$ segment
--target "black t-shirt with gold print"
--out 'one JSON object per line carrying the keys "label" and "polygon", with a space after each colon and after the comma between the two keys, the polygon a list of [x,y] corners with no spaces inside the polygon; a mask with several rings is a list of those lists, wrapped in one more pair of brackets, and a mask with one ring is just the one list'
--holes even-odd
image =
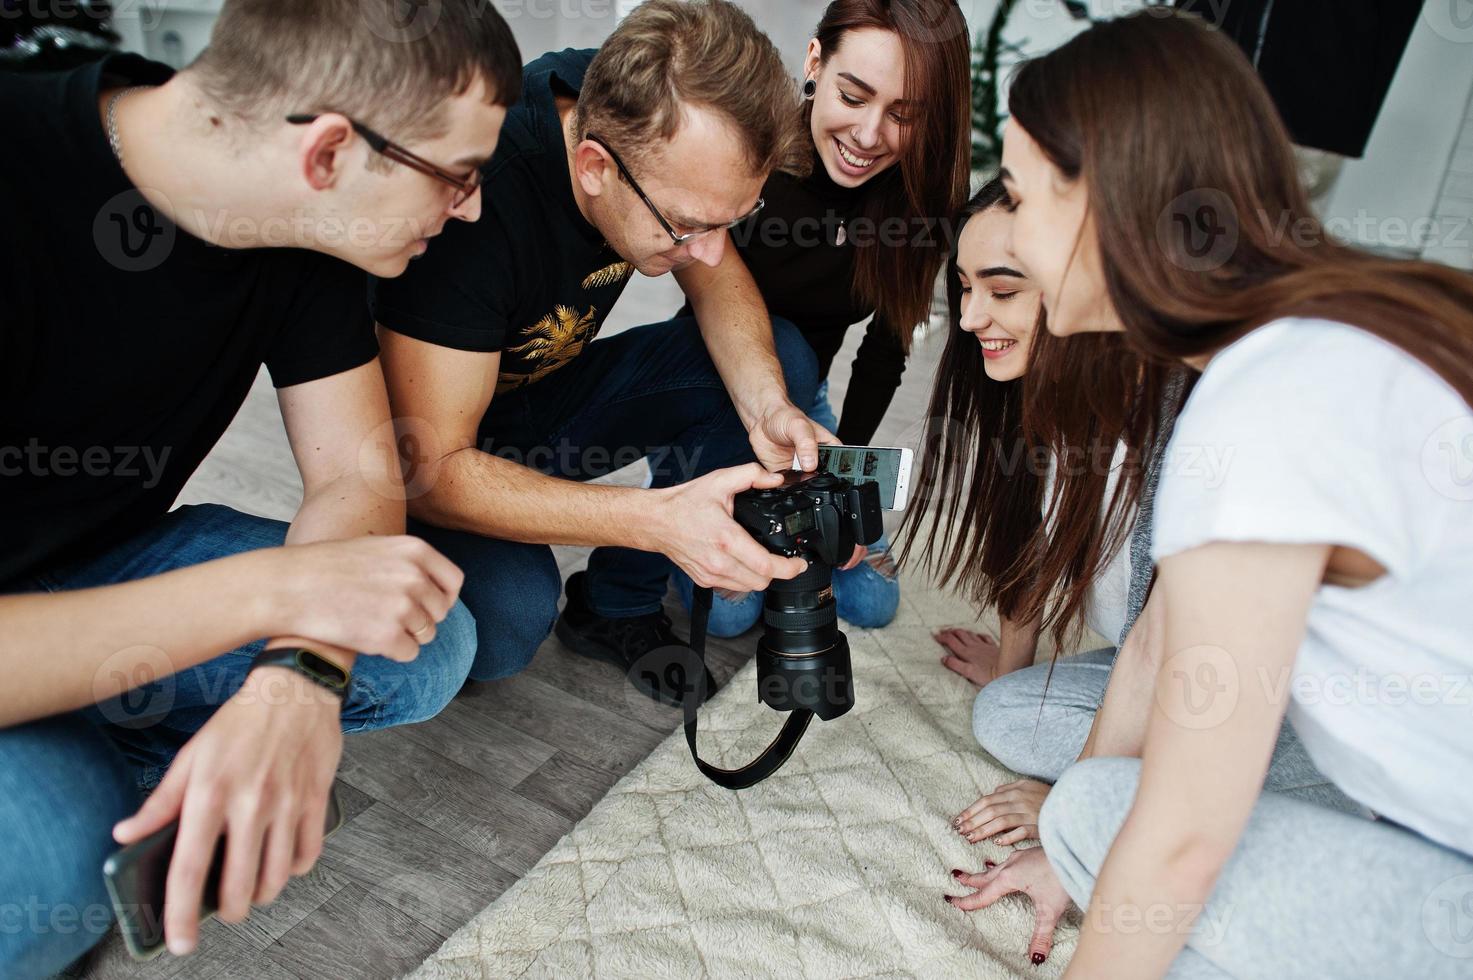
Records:
{"label": "black t-shirt with gold print", "polygon": [[633,273],[578,210],[573,194],[555,95],[576,96],[595,50],[568,50],[547,54],[525,67],[523,98],[508,112],[496,153],[485,166],[480,220],[474,223],[452,221],[402,277],[374,283],[374,311],[379,324],[405,335],[458,350],[501,353],[498,395],[540,381],[575,359],[595,336]]}

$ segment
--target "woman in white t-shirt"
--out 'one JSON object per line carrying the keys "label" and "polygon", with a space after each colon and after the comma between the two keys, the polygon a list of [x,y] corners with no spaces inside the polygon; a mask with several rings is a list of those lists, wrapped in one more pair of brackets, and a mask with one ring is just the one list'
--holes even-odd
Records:
{"label": "woman in white t-shirt", "polygon": [[[1473,311],[1473,278],[1440,265],[1379,259],[1328,239],[1307,205],[1284,126],[1250,65],[1230,40],[1189,16],[1155,10],[1096,26],[1017,72],[1011,90],[1003,176],[1015,205],[1012,252],[1041,289],[1052,333],[1119,331],[1144,355],[1184,362],[1202,373],[1173,433],[1154,508],[1162,661],[1141,758],[1087,758],[1064,772],[1041,812],[1042,846],[961,881],[975,891],[954,903],[975,910],[1022,889],[1035,901],[1034,960],[1046,952],[1053,923],[1072,899],[1087,911],[1070,976],[1467,977],[1473,964]],[[1376,817],[1358,817],[1262,790],[1277,730],[1285,713],[1319,769]]]}

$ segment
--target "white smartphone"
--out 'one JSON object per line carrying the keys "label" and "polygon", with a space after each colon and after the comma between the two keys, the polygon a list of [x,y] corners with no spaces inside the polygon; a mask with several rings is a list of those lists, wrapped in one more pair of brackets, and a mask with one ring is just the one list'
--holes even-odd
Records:
{"label": "white smartphone", "polygon": [[[903,510],[908,502],[910,476],[913,460],[913,450],[906,448],[821,445],[819,449],[818,472],[830,473],[857,483],[877,483],[879,487],[882,508],[888,510]],[[795,455],[793,468],[798,469],[799,465]]]}

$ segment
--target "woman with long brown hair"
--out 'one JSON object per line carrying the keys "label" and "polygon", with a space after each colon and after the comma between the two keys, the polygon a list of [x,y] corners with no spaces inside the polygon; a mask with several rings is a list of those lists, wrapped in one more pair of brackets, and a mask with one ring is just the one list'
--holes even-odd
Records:
{"label": "woman with long brown hair", "polygon": [[[938,368],[929,417],[946,420],[922,458],[915,501],[907,515],[902,561],[917,547],[927,569],[982,607],[1000,610],[1002,642],[960,627],[937,632],[943,665],[981,687],[974,706],[973,729],[981,748],[1023,779],[996,787],[956,817],[955,830],[973,844],[988,838],[1005,845],[1036,837],[1039,812],[1053,782],[1074,762],[1089,755],[1140,754],[1155,666],[1160,602],[1151,603],[1151,503],[1167,435],[1183,395],[1181,369],[1142,364],[1115,333],[1062,341],[1042,328],[1041,290],[1019,270],[1010,248],[1012,213],[1001,179],[982,187],[961,213],[949,292],[953,328]],[[1358,810],[1317,771],[1287,727],[1277,742],[1266,786],[1329,807]],[[1134,414],[1117,409],[1143,390],[1160,374],[1164,390],[1152,444],[1127,428]],[[1034,665],[1043,623],[1059,650],[1078,645],[1082,624],[1115,644]],[[1096,388],[1116,411],[1064,416],[1056,391]],[[1131,444],[1152,446],[1145,455],[1128,451]],[[1130,459],[1140,459],[1143,470],[1127,470]]]}
{"label": "woman with long brown hair", "polygon": [[[1032,896],[1039,923],[1035,954],[1071,898],[1087,911],[1074,976],[1267,975],[1457,977],[1469,950],[1465,912],[1473,892],[1473,731],[1466,694],[1473,663],[1473,525],[1473,278],[1440,265],[1379,258],[1327,238],[1305,200],[1284,126],[1248,62],[1233,44],[1191,17],[1153,11],[1095,27],[1018,71],[1010,91],[1003,177],[1014,202],[1013,254],[1041,288],[1051,333],[1120,332],[1143,355],[1201,372],[1172,437],[1154,510],[1162,659],[1140,758],[1091,758],[1068,769],[1050,793],[1039,822],[1042,844],[961,881],[976,891],[954,903],[973,910],[1020,889]],[[1335,784],[1379,817],[1358,817],[1262,790],[1273,746],[1285,712],[1313,760]],[[1202,466],[1209,451],[1227,465]]]}
{"label": "woman with long brown hair", "polygon": [[[937,371],[928,417],[938,422],[922,449],[914,496],[903,529],[902,564],[914,555],[941,585],[957,587],[979,609],[996,608],[1001,617],[1000,643],[966,628],[947,628],[934,635],[946,652],[942,664],[982,688],[975,704],[974,733],[985,750],[1015,771],[1033,779],[997,788],[957,818],[957,831],[974,841],[1009,831],[1018,840],[1036,820],[1037,804],[1047,785],[1080,754],[1116,656],[1114,645],[1052,663],[1033,666],[1041,631],[1048,624],[1058,643],[1074,638],[1084,622],[1097,634],[1121,643],[1143,605],[1150,582],[1150,566],[1133,573],[1127,539],[1134,523],[1131,512],[1116,515],[1113,535],[1101,526],[1112,521],[1111,505],[1127,454],[1118,429],[1126,414],[1118,409],[1091,430],[1066,438],[1055,420],[1042,419],[1037,405],[1025,425],[1028,374],[1035,386],[1061,380],[1067,371],[1083,378],[1121,360],[1123,348],[1115,337],[1067,346],[1043,329],[1039,287],[1018,270],[1009,249],[1011,204],[1000,179],[985,184],[958,214],[956,244],[947,276],[951,329]],[[1067,456],[1084,457],[1062,470],[1050,443],[1062,442]],[[1104,452],[1070,454],[1092,439]],[[1127,402],[1123,389],[1105,396]]]}
{"label": "woman with long brown hair", "polygon": [[[1069,351],[1041,327],[1041,295],[1036,285],[1018,270],[1008,248],[1011,223],[1010,203],[1000,179],[985,183],[960,212],[947,285],[951,326],[936,375],[928,416],[934,423],[922,448],[913,498],[904,526],[903,563],[915,553],[942,586],[955,586],[979,608],[997,608],[1001,619],[1001,642],[962,628],[939,630],[935,639],[947,651],[941,663],[982,688],[998,689],[1000,680],[1032,665],[1045,619],[1059,637],[1073,636],[1080,621],[1111,640],[1126,633],[1142,601],[1132,602],[1127,548],[1128,516],[1114,534],[1076,533],[1099,524],[1111,491],[1097,496],[1093,507],[1075,507],[1061,529],[1053,500],[1083,474],[1068,469],[1061,487],[1056,457],[1038,424],[1025,425],[1026,375],[1059,375],[1058,359]],[[1067,563],[1082,570],[1080,588],[1058,601],[1053,582],[1040,589],[1042,575],[1065,576],[1036,566],[1049,550],[1099,551]],[[1080,465],[1098,469],[1105,485],[1113,490],[1125,460],[1118,438]],[[1113,338],[1103,338],[1088,351],[1098,357],[1082,366],[1093,371],[1122,348]],[[982,727],[995,723],[997,713],[978,699],[976,732],[990,752]],[[1080,437],[1106,443],[1101,427]],[[1033,772],[1009,757],[1008,765],[1023,772]]]}
{"label": "woman with long brown hair", "polygon": [[[763,213],[732,233],[738,257],[750,269],[773,317],[793,322],[817,354],[821,387],[809,414],[846,445],[869,445],[899,385],[916,326],[928,318],[936,277],[948,255],[944,219],[957,211],[966,198],[969,173],[970,56],[966,21],[954,0],[834,0],[826,7],[804,58],[803,110],[813,142],[809,174],[775,173],[763,190]],[[858,627],[884,626],[894,617],[900,592],[885,541],[871,547],[868,560],[835,573],[834,590],[839,615]],[[712,635],[735,636],[754,624],[762,608],[761,594],[717,593],[709,625]],[[830,405],[826,377],[850,327],[869,319],[839,419]],[[688,577],[674,576],[687,606],[692,591]]]}

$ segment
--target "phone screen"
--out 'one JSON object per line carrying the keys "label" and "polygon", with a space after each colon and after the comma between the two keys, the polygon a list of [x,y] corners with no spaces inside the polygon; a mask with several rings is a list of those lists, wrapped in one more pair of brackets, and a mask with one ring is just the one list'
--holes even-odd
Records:
{"label": "phone screen", "polygon": [[902,449],[819,445],[818,470],[842,477],[854,483],[878,483],[882,509],[896,510],[897,490],[902,481]]}

